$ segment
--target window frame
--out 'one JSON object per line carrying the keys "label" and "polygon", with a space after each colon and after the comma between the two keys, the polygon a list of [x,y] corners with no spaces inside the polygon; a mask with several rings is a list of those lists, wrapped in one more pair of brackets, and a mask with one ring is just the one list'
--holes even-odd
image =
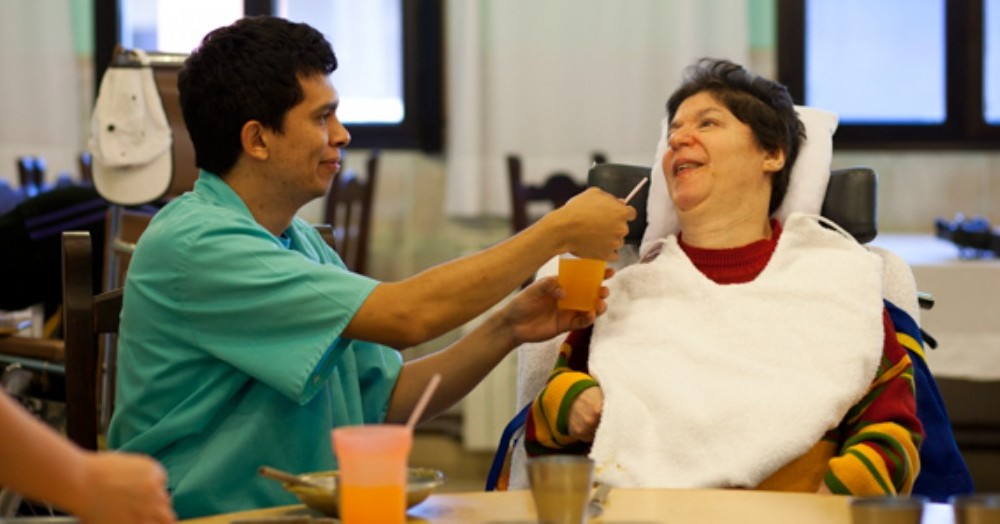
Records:
{"label": "window frame", "polygon": [[[442,0],[400,0],[403,8],[403,91],[405,112],[403,120],[397,124],[346,124],[352,136],[351,148],[417,149],[427,152],[440,152],[443,146],[442,61]],[[119,0],[94,0],[95,54],[94,58],[95,94],[99,89],[99,83],[110,63],[120,30]],[[244,0],[244,15],[270,14],[274,13],[274,3],[270,0]]]}
{"label": "window frame", "polygon": [[[838,149],[888,149],[895,150],[936,149],[963,150],[994,149],[1000,146],[1000,126],[991,126],[985,122],[983,102],[983,41],[984,0],[941,0],[946,2],[946,121],[940,125],[878,124],[853,124],[841,122],[834,137],[834,147]],[[794,99],[799,103],[804,103],[805,93],[806,0],[777,0],[778,26],[778,81],[787,86]]]}

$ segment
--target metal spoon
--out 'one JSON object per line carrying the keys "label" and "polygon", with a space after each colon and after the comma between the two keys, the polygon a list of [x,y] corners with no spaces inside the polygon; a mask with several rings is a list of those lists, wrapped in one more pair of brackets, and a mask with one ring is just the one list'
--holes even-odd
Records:
{"label": "metal spoon", "polygon": [[267,466],[260,466],[258,473],[262,476],[290,484],[313,488],[328,491],[328,487],[302,478],[293,474]]}
{"label": "metal spoon", "polygon": [[599,516],[603,513],[604,505],[606,504],[609,493],[612,488],[609,484],[599,483],[597,489],[588,504],[588,508],[587,510],[589,518],[595,518]]}

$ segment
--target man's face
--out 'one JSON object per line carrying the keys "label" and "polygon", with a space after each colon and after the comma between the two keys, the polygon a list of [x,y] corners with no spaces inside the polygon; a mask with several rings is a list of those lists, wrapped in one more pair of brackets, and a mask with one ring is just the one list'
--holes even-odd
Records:
{"label": "man's face", "polygon": [[349,143],[350,136],[335,114],[339,101],[335,90],[327,77],[322,75],[314,75],[306,77],[300,76],[299,81],[304,98],[284,115],[282,132],[269,131],[273,181],[279,184],[278,190],[287,196],[299,200],[304,204],[325,194],[328,190],[334,177],[341,167],[341,149]]}

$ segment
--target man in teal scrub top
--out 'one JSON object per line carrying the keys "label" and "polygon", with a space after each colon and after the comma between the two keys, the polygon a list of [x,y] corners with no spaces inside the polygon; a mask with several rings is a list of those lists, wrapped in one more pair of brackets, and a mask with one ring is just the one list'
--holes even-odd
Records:
{"label": "man in teal scrub top", "polygon": [[111,447],[151,454],[166,467],[176,513],[183,518],[296,502],[282,487],[255,474],[261,464],[298,472],[335,469],[329,430],[341,425],[405,421],[432,374],[441,372],[443,380],[426,414],[432,417],[461,398],[518,344],[590,325],[595,315],[556,310],[555,301],[561,292],[553,279],[544,279],[523,291],[464,338],[438,353],[403,364],[397,350],[435,338],[474,318],[512,292],[544,262],[565,250],[587,257],[615,260],[635,211],[607,193],[591,188],[520,234],[482,252],[427,270],[400,282],[381,282],[350,272],[310,225],[295,216],[303,205],[324,195],[340,167],[341,152],[351,138],[337,118],[338,95],[327,76],[337,67],[333,51],[322,35],[311,27],[271,17],[253,17],[211,32],[186,62],[178,80],[184,118],[195,147],[200,176],[194,188],[159,212],[140,240],[128,271],[120,333],[116,409],[108,435]]}

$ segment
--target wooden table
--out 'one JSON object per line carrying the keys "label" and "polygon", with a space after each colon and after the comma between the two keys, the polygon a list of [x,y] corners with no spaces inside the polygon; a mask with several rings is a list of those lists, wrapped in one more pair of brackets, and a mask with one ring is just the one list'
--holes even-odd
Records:
{"label": "wooden table", "polygon": [[[777,522],[799,522],[813,524],[850,524],[850,498],[842,496],[732,490],[615,489],[611,491],[603,516],[589,521],[595,524],[631,523],[770,524]],[[435,524],[502,523],[508,524],[537,522],[529,491],[460,493],[434,495],[408,512],[407,522]],[[220,524],[239,520],[272,519],[276,517],[319,516],[303,506],[285,506],[183,521],[191,524]],[[953,522],[950,506],[943,504],[930,504],[925,512],[923,524],[949,524]]]}

